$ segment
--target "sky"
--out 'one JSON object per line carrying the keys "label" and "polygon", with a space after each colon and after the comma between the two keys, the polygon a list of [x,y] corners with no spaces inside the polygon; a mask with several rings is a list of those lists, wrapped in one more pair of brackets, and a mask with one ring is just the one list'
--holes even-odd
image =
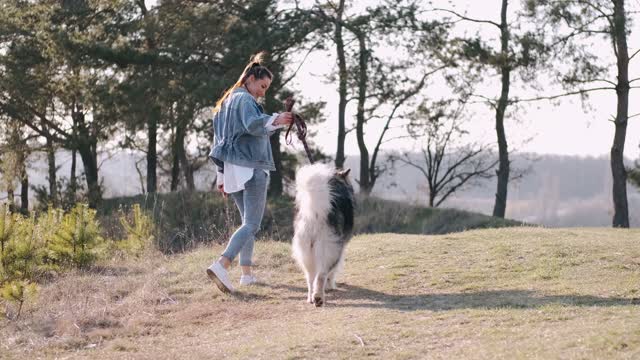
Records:
{"label": "sky", "polygon": [[[578,97],[565,98],[558,105],[543,100],[519,110],[512,119],[508,119],[505,124],[510,148],[521,152],[589,156],[602,156],[610,152],[615,127],[608,119],[615,115],[616,105],[615,91],[592,93],[589,102],[592,108],[585,112]],[[325,152],[335,153],[337,133],[337,84],[326,82],[325,74],[336,70],[334,51],[312,54],[305,61],[298,74],[296,84],[299,93],[303,98],[314,101],[322,100],[328,102],[324,113],[327,120],[325,124],[316,128],[317,134],[314,140]],[[466,0],[435,0],[434,6],[449,7],[451,3],[456,11],[478,19],[486,19],[499,22],[501,0],[484,0],[480,1]],[[495,141],[495,113],[482,104],[469,109],[467,129],[471,132],[470,141]],[[625,153],[626,158],[635,159],[640,158],[640,116],[629,120]],[[383,127],[380,123],[367,126],[366,142],[371,152]],[[385,144],[386,149],[415,150],[420,145],[406,139],[399,139]],[[470,24],[458,30],[474,34],[477,29],[497,42],[498,30],[491,27],[480,27]],[[636,50],[640,40],[640,18],[633,27],[628,42],[631,54]],[[629,115],[640,113],[640,89],[631,92]],[[349,156],[359,154],[354,132],[347,135],[346,152]],[[630,67],[630,78],[640,77],[640,56],[636,56]],[[609,42],[601,41],[595,44],[597,52],[614,55]],[[424,95],[437,94],[446,90],[435,86],[427,89]],[[482,92],[487,96],[499,94],[499,85]],[[347,117],[353,119],[355,111],[353,106],[348,106]],[[534,93],[511,91],[522,97],[534,96]],[[360,8],[374,0],[356,2]],[[512,1],[510,6],[514,8],[518,6],[519,1]],[[632,0],[635,4],[640,9],[640,0]],[[548,94],[557,94],[563,92],[559,89]],[[402,133],[389,134],[389,139]]]}
{"label": "sky", "polygon": [[[613,91],[592,93],[589,100],[590,109],[585,112],[578,97],[563,98],[559,104],[541,101],[509,114],[513,116],[505,124],[510,150],[543,154],[554,154],[588,156],[600,156],[609,154],[614,132],[613,123],[607,120],[616,114],[616,97]],[[326,75],[336,70],[334,50],[326,51],[313,53],[302,63],[302,55],[294,56],[294,67],[302,64],[293,84],[299,96],[308,101],[323,101],[327,103],[324,113],[327,122],[312,129],[316,132],[314,142],[326,153],[334,154],[337,146],[337,109],[338,103],[337,84],[326,81]],[[501,0],[432,0],[433,6],[453,9],[472,18],[499,21]],[[471,133],[467,141],[482,142],[495,142],[495,113],[483,104],[469,108],[467,130]],[[640,116],[629,120],[624,156],[634,160],[640,158]],[[420,144],[400,137],[407,133],[400,127],[386,136],[389,141],[382,146],[386,150],[417,150]],[[457,30],[472,34],[479,31],[497,44],[498,38],[497,29],[468,23]],[[365,137],[369,151],[374,147],[383,125],[381,121],[367,125]],[[632,26],[628,41],[630,53],[634,52],[640,42],[640,17]],[[640,114],[640,89],[631,90],[629,115]],[[348,156],[359,154],[354,132],[347,135],[345,151]],[[352,0],[351,14],[361,11],[368,5],[375,4],[377,0]],[[596,51],[610,56],[609,60],[614,61],[611,45],[605,41],[595,42]],[[630,65],[630,79],[640,77],[640,54]],[[486,84],[482,95],[497,97],[500,88]],[[428,87],[423,95],[438,94],[448,90],[436,86]],[[353,121],[355,114],[354,103],[347,107],[347,120]],[[628,0],[627,6],[640,10],[640,0]],[[520,1],[510,1],[512,13],[518,8]],[[523,98],[537,94],[511,91]],[[302,6],[312,4],[316,0],[300,0]],[[154,6],[157,0],[145,0],[148,6]],[[547,95],[562,93],[559,89],[550,91]],[[396,119],[395,124],[400,125],[404,119]],[[298,150],[302,149],[300,144],[294,144]]]}

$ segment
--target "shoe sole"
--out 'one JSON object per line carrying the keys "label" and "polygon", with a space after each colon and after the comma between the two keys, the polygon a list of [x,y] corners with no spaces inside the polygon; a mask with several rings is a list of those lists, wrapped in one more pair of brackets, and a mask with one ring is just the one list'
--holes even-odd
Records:
{"label": "shoe sole", "polygon": [[231,294],[233,292],[228,288],[227,288],[211,269],[207,269],[206,271],[211,280],[212,280],[221,291],[227,294]]}

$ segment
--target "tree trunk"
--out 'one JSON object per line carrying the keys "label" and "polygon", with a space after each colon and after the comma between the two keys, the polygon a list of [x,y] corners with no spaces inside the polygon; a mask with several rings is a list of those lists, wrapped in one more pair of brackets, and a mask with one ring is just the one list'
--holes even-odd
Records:
{"label": "tree trunk", "polygon": [[[158,92],[154,87],[157,83],[153,68],[150,65],[148,74],[151,77],[153,86],[149,91],[149,97],[153,104],[147,118],[148,143],[147,146],[147,193],[152,194],[156,193],[157,189],[157,137],[158,125],[160,121],[161,111],[158,101]],[[154,30],[145,26],[145,47],[151,52],[156,51],[156,43]],[[136,5],[140,8],[143,18],[147,19],[148,10],[144,1],[136,1]]]}
{"label": "tree trunk", "polygon": [[172,149],[172,159],[171,178],[171,182],[170,189],[172,192],[177,190],[179,184],[180,172],[180,165],[183,157],[185,157],[184,153],[185,151],[184,147],[184,143],[186,128],[186,124],[183,123],[182,119],[179,118],[177,121],[178,123],[175,130],[175,134]]}
{"label": "tree trunk", "polygon": [[626,33],[626,15],[625,11],[624,0],[614,0],[614,28],[612,32],[617,50],[617,58],[618,82],[616,87],[617,99],[617,110],[615,122],[615,131],[613,144],[611,150],[611,168],[613,180],[613,192],[614,213],[612,225],[616,227],[629,228],[629,220],[626,183],[627,181],[627,173],[624,164],[624,151],[628,118],[629,96],[630,87],[628,74],[629,60]]}
{"label": "tree trunk", "polygon": [[85,143],[78,145],[78,151],[82,160],[88,189],[88,198],[89,208],[96,209],[101,199],[101,192],[99,184],[97,161],[97,155],[90,144]]}
{"label": "tree trunk", "polygon": [[342,35],[342,23],[341,23],[344,11],[344,0],[340,0],[337,12],[337,20],[335,27],[335,38],[338,62],[339,76],[339,93],[338,126],[337,148],[335,162],[335,168],[343,168],[345,159],[344,148],[346,135],[345,124],[345,115],[347,100],[347,72],[345,54],[344,43]]}
{"label": "tree trunk", "polygon": [[[283,157],[280,138],[281,130],[276,130],[276,133],[269,137],[275,169],[275,171],[270,172],[270,179],[268,193],[268,197],[280,197],[284,192],[284,188],[283,184],[284,180],[283,173]],[[275,98],[276,92],[267,92],[265,99],[265,113],[270,114],[279,111],[282,106],[282,102]],[[282,69],[281,65],[273,63],[275,69]],[[276,78],[277,87],[280,88],[280,79]]]}
{"label": "tree trunk", "polygon": [[509,41],[510,35],[507,20],[507,14],[508,0],[503,0],[501,12],[501,53],[502,57],[501,74],[502,89],[496,112],[496,131],[498,143],[499,155],[499,167],[497,173],[497,188],[495,201],[493,211],[493,216],[503,218],[505,217],[506,210],[507,194],[510,171],[509,155],[504,124],[506,110],[509,98],[511,65],[509,63]]}
{"label": "tree trunk", "polygon": [[76,175],[77,159],[77,151],[74,147],[74,149],[72,149],[71,159],[70,180],[69,186],[70,188],[69,190],[71,198],[70,201],[75,201],[77,188],[77,179]]}
{"label": "tree trunk", "polygon": [[160,110],[158,105],[154,105],[147,119],[148,140],[147,157],[147,193],[152,194],[156,193],[157,189],[157,133],[158,120],[160,115]]}
{"label": "tree trunk", "polygon": [[45,147],[47,156],[48,174],[49,196],[48,202],[55,208],[59,206],[58,199],[57,176],[56,162],[55,155],[55,147],[53,141],[49,135],[48,137],[49,132],[47,124],[43,121],[42,125],[43,131],[48,135],[44,137],[46,141]]}
{"label": "tree trunk", "polygon": [[270,181],[269,188],[268,192],[270,197],[278,197],[282,195],[284,190],[283,187],[282,164],[282,153],[280,145],[280,136],[281,130],[277,130],[277,132],[270,137],[270,141],[271,145],[274,164],[276,169],[274,172],[270,172]]}
{"label": "tree trunk", "polygon": [[15,190],[12,184],[7,189],[7,198],[10,212],[15,212],[15,194],[14,192]]}
{"label": "tree trunk", "polygon": [[74,118],[74,122],[77,126],[78,131],[77,142],[77,149],[82,160],[87,184],[88,194],[88,201],[89,205],[92,209],[96,209],[101,199],[101,191],[99,183],[97,159],[97,139],[90,134],[90,130],[86,127],[85,116],[82,111],[77,111],[75,106],[71,117]]}
{"label": "tree trunk", "polygon": [[180,119],[178,128],[176,132],[176,136],[179,136],[178,141],[177,147],[178,153],[177,152],[178,159],[180,163],[178,167],[179,169],[181,166],[184,175],[186,186],[187,191],[195,191],[194,169],[194,165],[190,163],[186,152],[185,144],[186,132],[187,134],[188,119],[192,116],[187,116],[179,118]]}
{"label": "tree trunk", "polygon": [[23,214],[28,214],[29,202],[28,194],[29,192],[29,184],[27,172],[27,168],[28,146],[26,140],[22,138],[21,129],[17,128],[15,135],[15,145],[14,149],[16,156],[16,172],[21,184],[20,197],[21,202],[19,211]]}
{"label": "tree trunk", "polygon": [[358,102],[356,118],[356,134],[360,155],[360,178],[359,180],[360,192],[365,195],[369,195],[371,191],[371,187],[369,175],[369,156],[364,137],[365,106],[368,78],[367,74],[368,56],[368,50],[366,46],[366,40],[364,34],[358,32],[357,36],[359,44],[359,59],[358,82]]}
{"label": "tree trunk", "polygon": [[[74,146],[71,150],[71,162],[69,190],[69,199],[67,199],[69,206],[72,206],[75,201],[77,193],[77,179],[76,174],[77,174],[76,170],[77,166],[77,148]],[[78,125],[75,117],[72,117],[73,124],[72,137],[76,143],[78,135],[77,132]]]}
{"label": "tree trunk", "polygon": [[184,175],[186,184],[187,191],[195,191],[194,167],[192,163],[189,163],[188,159],[186,155],[186,151],[182,151],[181,160],[181,166],[183,170]]}
{"label": "tree trunk", "polygon": [[57,174],[55,154],[55,148],[51,139],[47,137],[46,142],[46,146],[48,169],[49,198],[49,201],[54,208],[57,208],[59,205],[58,199],[57,178]]}
{"label": "tree trunk", "polygon": [[25,215],[29,213],[29,182],[28,175],[26,169],[26,164],[23,163],[23,165],[21,168],[21,203],[20,212]]}

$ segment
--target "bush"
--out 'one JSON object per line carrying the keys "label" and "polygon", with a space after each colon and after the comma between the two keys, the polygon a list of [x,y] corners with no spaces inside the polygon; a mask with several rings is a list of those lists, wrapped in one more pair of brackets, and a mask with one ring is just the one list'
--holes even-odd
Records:
{"label": "bush", "polygon": [[140,255],[152,242],[156,231],[152,219],[138,206],[134,206],[130,214],[121,213],[121,224],[127,237],[120,241],[108,242],[100,235],[103,231],[96,217],[96,212],[84,204],[77,204],[67,213],[60,209],[50,208],[45,212],[29,217],[10,213],[6,205],[0,206],[0,297],[8,302],[17,304],[16,318],[20,316],[24,302],[36,292],[37,283],[43,279],[45,274],[54,271],[58,272],[74,268],[85,269],[90,266],[102,255],[108,255],[108,250],[116,250],[126,254]]}
{"label": "bush", "polygon": [[37,285],[28,281],[23,280],[19,280],[15,281],[6,282],[0,289],[0,297],[12,303],[17,304],[16,314],[13,319],[19,319],[22,309],[24,303],[35,296],[37,292]]}
{"label": "bush", "polygon": [[85,268],[92,264],[96,258],[99,246],[103,244],[103,239],[100,235],[100,230],[98,222],[96,220],[96,211],[88,208],[86,204],[77,204],[69,213],[65,214],[59,226],[46,246],[48,260],[54,264],[63,267],[68,267]]}
{"label": "bush", "polygon": [[3,255],[3,269],[4,279],[9,280],[31,280],[37,277],[40,272],[40,268],[43,262],[44,251],[36,227],[34,217],[25,218],[19,215],[12,215],[14,218],[14,230],[11,237],[7,243]]}
{"label": "bush", "polygon": [[116,242],[116,248],[124,253],[139,256],[146,249],[147,249],[153,245],[155,237],[155,225],[151,217],[144,212],[139,204],[134,204],[131,212],[127,213],[121,210],[120,219],[120,223],[126,233],[126,239]]}

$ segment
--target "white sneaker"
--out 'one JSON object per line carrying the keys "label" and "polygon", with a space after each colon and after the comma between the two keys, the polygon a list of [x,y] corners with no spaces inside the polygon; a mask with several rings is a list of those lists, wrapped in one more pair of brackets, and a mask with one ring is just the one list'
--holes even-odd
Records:
{"label": "white sneaker", "polygon": [[240,285],[242,286],[246,286],[251,285],[257,282],[257,278],[255,276],[251,275],[241,275],[240,281]]}
{"label": "white sneaker", "polygon": [[234,288],[229,279],[227,270],[218,262],[216,261],[206,270],[207,274],[214,282],[221,291],[227,293],[234,293]]}

